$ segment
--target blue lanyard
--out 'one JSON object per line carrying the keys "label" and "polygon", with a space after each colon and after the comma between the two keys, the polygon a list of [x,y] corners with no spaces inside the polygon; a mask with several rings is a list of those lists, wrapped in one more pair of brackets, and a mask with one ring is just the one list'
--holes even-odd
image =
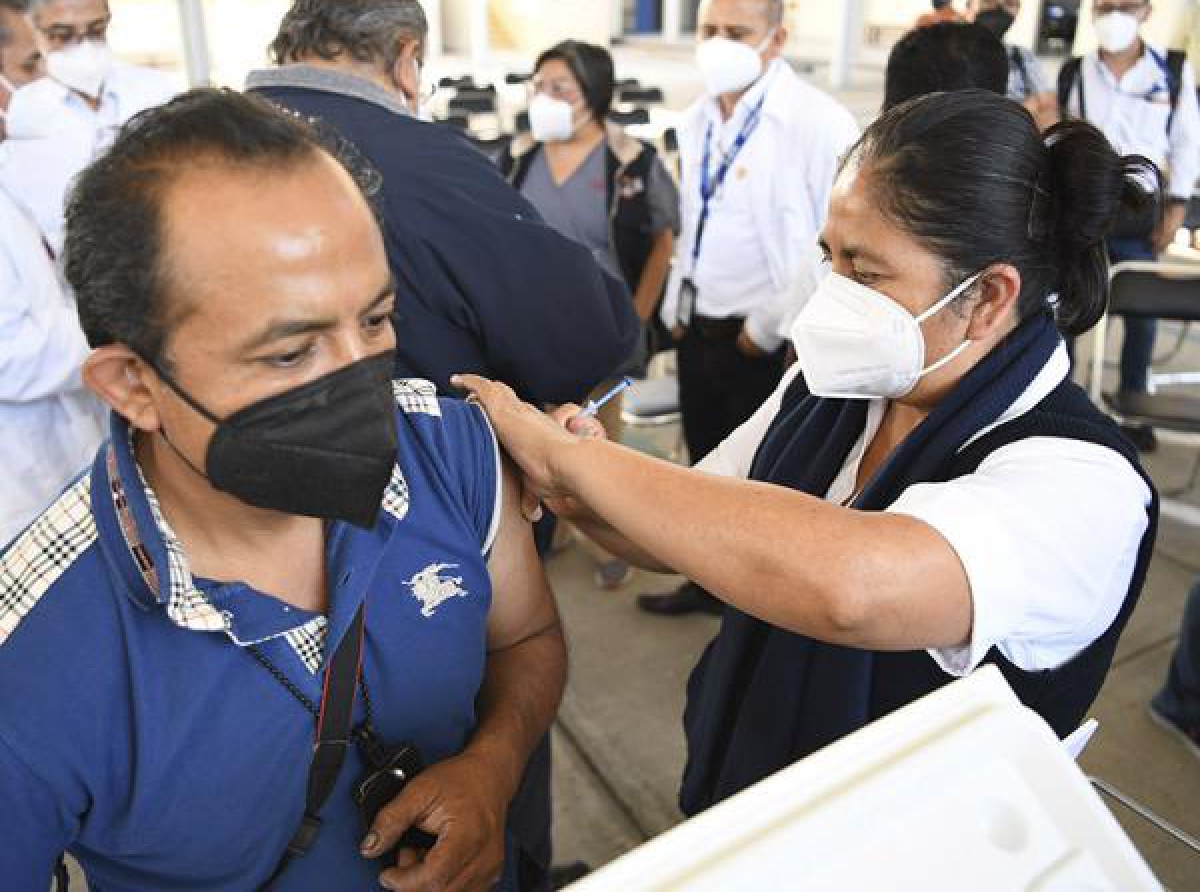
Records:
{"label": "blue lanyard", "polygon": [[765,93],[749,112],[733,144],[721,160],[714,178],[710,173],[712,157],[713,123],[708,124],[705,140],[705,148],[702,165],[700,190],[702,202],[701,212],[696,231],[692,254],[692,271],[694,271],[700,255],[703,237],[711,211],[711,201],[723,185],[734,163],[760,123],[762,110],[766,99]]}

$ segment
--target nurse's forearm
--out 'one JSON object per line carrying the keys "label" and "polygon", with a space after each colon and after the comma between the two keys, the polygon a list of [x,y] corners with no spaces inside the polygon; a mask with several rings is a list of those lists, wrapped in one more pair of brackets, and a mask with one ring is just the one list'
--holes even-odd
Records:
{"label": "nurse's forearm", "polygon": [[970,599],[962,568],[950,546],[927,525],[906,516],[848,510],[782,487],[714,476],[662,462],[613,444],[597,441],[581,441],[559,451],[556,469],[565,488],[615,531],[659,563],[685,575],[734,606],[775,625],[835,643],[864,647],[905,649],[958,646],[970,635]]}

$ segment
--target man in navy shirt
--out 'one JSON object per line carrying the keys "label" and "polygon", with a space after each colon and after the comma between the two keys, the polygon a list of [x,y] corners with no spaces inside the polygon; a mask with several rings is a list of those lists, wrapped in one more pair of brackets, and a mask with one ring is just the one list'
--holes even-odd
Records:
{"label": "man in navy shirt", "polygon": [[[351,747],[308,853],[289,862],[272,890],[463,889],[513,888],[504,816],[531,749],[548,728],[561,694],[565,661],[561,629],[516,496],[487,421],[474,405],[440,400],[426,381],[391,381],[394,289],[380,232],[352,174],[321,147],[309,127],[261,102],[226,92],[201,89],[137,118],[79,182],[68,210],[67,270],[93,352],[84,379],[112,408],[111,436],[90,468],[0,556],[0,855],[4,889],[45,889],[61,852],[74,854],[95,890],[256,890],[269,880],[300,823],[326,663],[361,614],[366,619],[354,723],[387,745],[414,744],[428,766],[364,828],[349,791],[366,769]],[[431,849],[377,861],[413,825],[437,838]]]}
{"label": "man in navy shirt", "polygon": [[399,288],[397,306],[401,332],[397,350],[398,372],[427,378],[444,391],[452,374],[473,369],[504,381],[533,403],[560,403],[579,400],[623,365],[632,354],[640,329],[627,286],[602,271],[589,250],[554,231],[460,132],[416,118],[428,25],[418,0],[294,0],[270,49],[280,67],[250,73],[246,88],[302,116],[323,122],[355,146],[382,175],[381,203],[387,250]]}

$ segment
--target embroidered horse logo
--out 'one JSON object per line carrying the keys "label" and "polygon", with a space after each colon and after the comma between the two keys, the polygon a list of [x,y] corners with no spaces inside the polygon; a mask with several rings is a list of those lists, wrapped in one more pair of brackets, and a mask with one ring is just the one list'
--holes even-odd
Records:
{"label": "embroidered horse logo", "polygon": [[442,577],[443,571],[457,569],[459,564],[433,564],[412,576],[406,583],[415,597],[421,604],[421,614],[427,618],[431,618],[438,607],[451,598],[468,596],[468,592],[462,588],[463,577]]}

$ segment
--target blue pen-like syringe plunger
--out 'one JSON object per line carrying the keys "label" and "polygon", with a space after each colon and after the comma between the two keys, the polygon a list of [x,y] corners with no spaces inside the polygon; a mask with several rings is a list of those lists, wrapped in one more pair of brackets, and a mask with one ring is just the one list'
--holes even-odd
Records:
{"label": "blue pen-like syringe plunger", "polygon": [[597,400],[589,400],[577,417],[591,417],[596,415],[599,410],[622,392],[632,386],[633,381],[630,377],[625,377],[605,394]]}

